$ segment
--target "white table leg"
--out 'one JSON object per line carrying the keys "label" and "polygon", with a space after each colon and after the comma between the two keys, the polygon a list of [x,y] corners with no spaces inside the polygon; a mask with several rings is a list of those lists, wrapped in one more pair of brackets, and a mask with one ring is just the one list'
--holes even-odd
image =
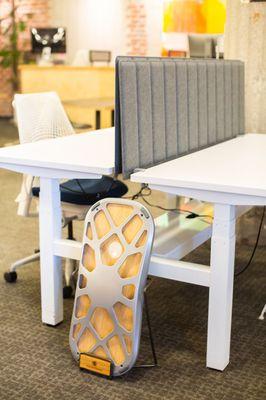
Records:
{"label": "white table leg", "polygon": [[235,244],[235,206],[216,204],[214,208],[214,217],[213,230],[211,244],[211,271],[209,295],[208,330],[207,351],[207,367],[223,371],[229,362],[230,350],[231,322],[233,294],[234,270]]}
{"label": "white table leg", "polygon": [[63,320],[63,303],[62,280],[61,258],[54,255],[54,240],[61,238],[61,209],[59,183],[57,179],[44,178],[40,178],[40,203],[39,207],[40,235],[40,252],[41,286],[41,296],[42,318],[42,322],[51,325],[56,325]]}

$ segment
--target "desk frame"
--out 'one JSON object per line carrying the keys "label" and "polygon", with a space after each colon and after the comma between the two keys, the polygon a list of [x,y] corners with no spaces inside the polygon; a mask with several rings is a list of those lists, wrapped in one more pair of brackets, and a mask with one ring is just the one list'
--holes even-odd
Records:
{"label": "desk frame", "polygon": [[[184,196],[203,200],[214,204],[214,218],[213,227],[195,243],[191,239],[191,245],[186,247],[186,254],[182,253],[175,260],[152,255],[149,273],[152,275],[205,286],[209,288],[209,307],[207,353],[207,366],[214,369],[223,370],[229,362],[233,293],[236,215],[238,211],[237,206],[242,205],[250,207],[254,205],[266,205],[266,195],[260,192],[245,194],[209,190],[204,188],[198,189],[179,187],[179,184],[170,187],[161,183],[150,184],[151,189],[158,190],[174,196]],[[59,179],[80,179],[101,178],[102,174],[111,174],[113,169],[112,159],[103,167],[91,167],[90,172],[86,172],[88,168],[85,156],[83,165],[67,164],[62,160],[58,164],[48,160],[47,164],[38,161],[38,164],[27,158],[14,148],[11,152],[7,149],[3,149],[1,167],[7,169],[40,177],[40,224],[41,282],[42,322],[51,325],[56,325],[63,320],[63,303],[61,257],[71,258],[79,260],[81,256],[81,243],[61,239],[61,208],[59,186]],[[211,255],[210,266],[195,264],[181,261],[179,260],[209,238],[211,236]],[[72,139],[65,138],[60,140],[71,141],[69,146],[71,151],[73,146]],[[145,183],[145,177],[141,176],[136,181]],[[76,143],[82,142],[82,137],[75,139]],[[105,137],[99,136],[104,143]],[[103,154],[103,162],[107,156]],[[136,180],[133,175],[132,180]]]}
{"label": "desk frame", "polygon": [[[214,210],[214,220],[212,232],[202,239],[202,243],[211,237],[211,267],[208,266],[152,256],[149,272],[150,275],[209,287],[209,305],[207,355],[206,363],[207,367],[223,371],[229,362],[230,352],[231,319],[232,313],[234,266],[236,209],[236,204],[250,204],[251,200],[237,198],[230,194],[231,200],[226,197],[223,202],[215,203]],[[102,175],[71,172],[67,173],[57,170],[43,168],[35,169],[35,175],[40,176],[40,210],[39,214],[40,226],[40,254],[42,322],[49,325],[56,325],[63,321],[63,301],[61,257],[65,257],[80,260],[81,256],[81,243],[61,238],[61,210],[59,180],[64,177],[87,178],[100,178]],[[191,196],[189,189],[180,190],[156,185],[150,185],[153,189],[177,195]],[[6,164],[1,166],[10,170],[26,173],[32,173],[31,167]],[[266,201],[264,198],[253,198],[254,204],[266,205]],[[186,254],[193,250],[192,248],[187,250]]]}
{"label": "desk frame", "polygon": [[[206,367],[223,371],[228,364],[230,356],[230,345],[233,291],[234,269],[235,241],[235,230],[236,218],[250,209],[250,207],[236,207],[235,205],[219,204],[215,204],[214,209],[214,221],[212,231],[206,232],[205,236],[201,238],[201,243],[197,243],[197,246],[191,242],[191,248],[187,248],[185,253],[180,254],[180,258],[182,258],[196,247],[211,237],[211,259],[210,266],[170,259],[153,255],[150,262],[149,275],[209,287],[209,303],[207,348]],[[54,231],[53,252],[55,258],[62,257],[72,258],[79,261],[81,257],[81,243],[68,240],[59,239],[57,234]]]}

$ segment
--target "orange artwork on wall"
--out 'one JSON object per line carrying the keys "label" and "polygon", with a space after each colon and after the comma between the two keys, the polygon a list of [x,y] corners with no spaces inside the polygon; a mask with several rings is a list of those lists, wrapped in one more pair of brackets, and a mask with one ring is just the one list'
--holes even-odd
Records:
{"label": "orange artwork on wall", "polygon": [[173,32],[196,33],[223,33],[226,15],[225,0],[164,0],[164,9],[163,32],[168,33]]}

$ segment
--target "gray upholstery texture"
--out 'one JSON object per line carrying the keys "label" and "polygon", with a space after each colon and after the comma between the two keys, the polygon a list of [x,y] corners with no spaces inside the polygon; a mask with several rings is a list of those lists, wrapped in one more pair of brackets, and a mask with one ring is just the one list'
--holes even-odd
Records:
{"label": "gray upholstery texture", "polygon": [[135,169],[149,167],[225,141],[244,133],[244,64],[239,61],[228,60],[156,58],[118,57],[116,64],[116,173],[122,172],[124,177],[128,178]]}

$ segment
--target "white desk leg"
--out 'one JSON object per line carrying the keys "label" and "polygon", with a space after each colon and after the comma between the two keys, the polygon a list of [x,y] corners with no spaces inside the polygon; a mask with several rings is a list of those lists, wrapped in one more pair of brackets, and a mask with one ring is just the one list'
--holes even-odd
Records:
{"label": "white desk leg", "polygon": [[207,367],[223,371],[229,362],[230,350],[231,322],[233,294],[234,270],[235,244],[235,206],[216,204],[214,208],[214,217],[213,230],[211,244],[211,273],[209,295],[208,329],[207,352]]}
{"label": "white desk leg", "polygon": [[54,240],[61,238],[61,210],[59,184],[58,179],[40,178],[40,203],[39,207],[40,233],[40,256],[41,278],[41,296],[42,318],[42,322],[51,325],[56,325],[63,320],[63,298],[62,279],[61,258],[54,255],[53,247],[54,245]]}

